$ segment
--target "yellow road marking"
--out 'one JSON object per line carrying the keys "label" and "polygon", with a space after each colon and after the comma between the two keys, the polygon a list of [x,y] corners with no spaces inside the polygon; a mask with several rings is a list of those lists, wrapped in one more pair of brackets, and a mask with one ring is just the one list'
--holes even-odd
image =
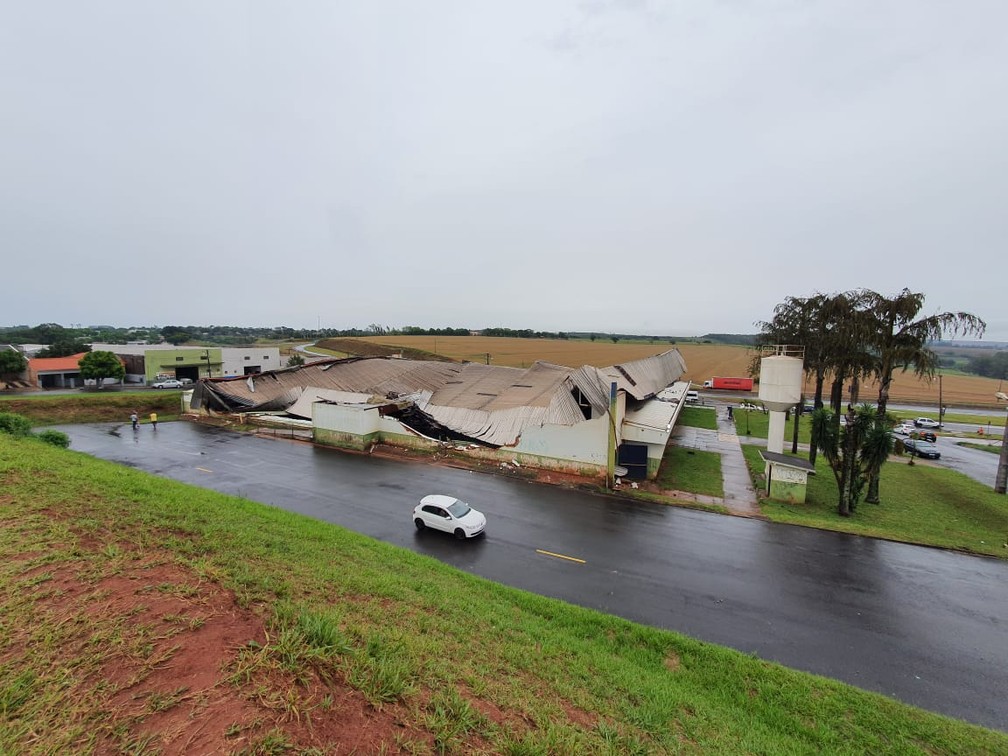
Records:
{"label": "yellow road marking", "polygon": [[537,553],[582,564],[586,563],[585,560],[574,557],[564,555],[539,549],[535,549]]}
{"label": "yellow road marking", "polygon": [[203,472],[208,473],[212,473],[212,470],[207,469],[202,467],[197,467],[196,469]]}

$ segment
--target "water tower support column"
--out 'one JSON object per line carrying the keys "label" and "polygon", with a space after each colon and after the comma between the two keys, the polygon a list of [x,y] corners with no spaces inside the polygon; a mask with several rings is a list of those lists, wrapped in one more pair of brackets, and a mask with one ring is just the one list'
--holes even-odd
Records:
{"label": "water tower support column", "polygon": [[784,438],[786,413],[778,410],[770,410],[769,415],[768,438],[768,451],[782,454],[784,447]]}

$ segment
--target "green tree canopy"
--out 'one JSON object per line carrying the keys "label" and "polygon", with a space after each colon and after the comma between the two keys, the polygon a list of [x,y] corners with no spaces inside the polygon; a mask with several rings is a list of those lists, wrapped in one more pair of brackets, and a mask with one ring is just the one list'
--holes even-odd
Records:
{"label": "green tree canopy", "polygon": [[125,376],[125,369],[119,359],[114,353],[107,351],[95,351],[87,354],[80,360],[79,364],[81,375],[84,379],[94,379],[100,388],[106,378],[112,378],[120,380]]}
{"label": "green tree canopy", "polygon": [[21,353],[5,347],[0,353],[0,375],[18,374],[24,371],[27,366],[27,362]]}

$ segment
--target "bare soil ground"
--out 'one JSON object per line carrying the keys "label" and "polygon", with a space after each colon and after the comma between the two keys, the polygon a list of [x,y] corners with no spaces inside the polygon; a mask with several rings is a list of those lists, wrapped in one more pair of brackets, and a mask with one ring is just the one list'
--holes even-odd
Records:
{"label": "bare soil ground", "polygon": [[[195,754],[261,752],[269,742],[283,742],[293,751],[315,748],[325,753],[407,753],[397,745],[407,734],[414,743],[430,741],[428,734],[415,731],[396,706],[372,707],[362,694],[339,681],[276,679],[239,687],[230,679],[238,665],[241,649],[266,645],[266,630],[255,612],[239,607],[233,595],[167,561],[163,555],[147,553],[124,565],[118,573],[87,582],[71,567],[57,569],[46,586],[52,591],[42,606],[55,624],[71,622],[86,627],[126,624],[143,628],[154,639],[147,658],[127,653],[109,655],[95,675],[80,681],[77,698],[92,697],[97,686],[109,693],[102,706],[111,716],[92,742],[95,753],[146,752],[166,754]],[[93,637],[82,633],[54,662],[71,667],[82,645],[92,643]],[[194,585],[184,595],[158,591],[158,586]]]}

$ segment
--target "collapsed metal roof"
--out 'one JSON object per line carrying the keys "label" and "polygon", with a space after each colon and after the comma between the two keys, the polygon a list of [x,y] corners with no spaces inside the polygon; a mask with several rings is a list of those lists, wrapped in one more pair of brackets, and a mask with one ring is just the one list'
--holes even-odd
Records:
{"label": "collapsed metal roof", "polygon": [[[610,383],[637,400],[646,400],[677,380],[685,371],[685,365],[677,349],[659,355],[601,369],[590,366],[571,368],[540,361],[525,369],[469,363],[452,363],[376,357],[323,360],[295,367],[231,379],[202,379],[193,394],[192,408],[234,412],[282,410],[301,417],[311,417],[311,404],[318,401],[352,404],[399,404],[394,414],[405,424],[420,411],[430,425],[455,438],[464,438],[492,446],[515,445],[524,428],[532,424],[572,425],[608,410]],[[408,413],[400,409],[407,404],[412,408]]]}

